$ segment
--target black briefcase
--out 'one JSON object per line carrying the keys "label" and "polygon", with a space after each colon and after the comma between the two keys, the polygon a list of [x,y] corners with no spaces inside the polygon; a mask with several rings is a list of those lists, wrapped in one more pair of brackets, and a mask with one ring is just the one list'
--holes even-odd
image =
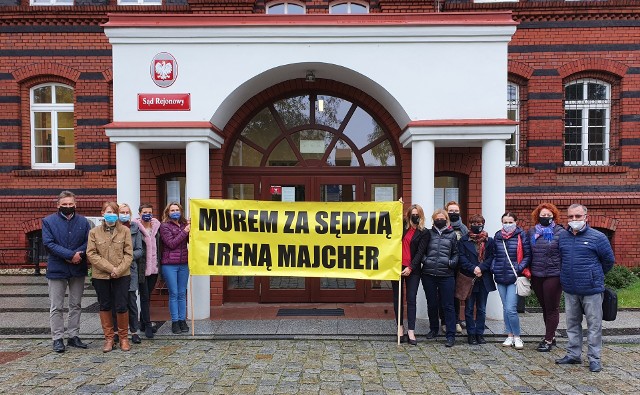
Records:
{"label": "black briefcase", "polygon": [[603,303],[602,307],[603,309],[603,314],[602,319],[605,321],[613,321],[616,319],[618,307],[618,301],[617,294],[614,290],[606,287],[603,296]]}

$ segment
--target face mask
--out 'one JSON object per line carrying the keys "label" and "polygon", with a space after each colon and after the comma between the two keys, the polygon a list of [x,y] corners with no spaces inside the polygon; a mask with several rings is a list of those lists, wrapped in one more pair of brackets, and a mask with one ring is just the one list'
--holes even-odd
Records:
{"label": "face mask", "polygon": [[418,225],[420,220],[420,219],[419,215],[411,215],[411,222],[416,225]]}
{"label": "face mask", "polygon": [[510,233],[514,231],[516,228],[516,224],[514,223],[510,224],[503,224],[503,229],[506,233]]}
{"label": "face mask", "polygon": [[105,213],[103,216],[104,219],[107,224],[115,224],[115,223],[118,219],[118,215],[114,213]]}
{"label": "face mask", "polygon": [[75,213],[75,207],[66,207],[62,206],[60,207],[59,208],[59,212],[64,215],[67,216],[68,216]]}
{"label": "face mask", "polygon": [[458,213],[448,213],[449,217],[451,222],[457,222],[460,218],[460,214]]}
{"label": "face mask", "polygon": [[553,218],[551,217],[539,217],[539,222],[543,227],[549,226]]}
{"label": "face mask", "polygon": [[130,221],[131,217],[129,214],[120,214],[119,216],[119,220],[124,223],[126,223]]}
{"label": "face mask", "polygon": [[142,214],[141,219],[142,217],[142,220],[146,222],[150,222],[153,216],[151,215],[153,214]]}
{"label": "face mask", "polygon": [[483,230],[483,226],[472,225],[471,228],[471,232],[475,234],[478,234],[482,232]]}
{"label": "face mask", "polygon": [[434,220],[434,225],[437,229],[441,229],[445,227],[447,223],[447,221],[442,219],[436,219],[438,220]]}
{"label": "face mask", "polygon": [[586,222],[583,220],[581,221],[570,221],[568,224],[572,229],[578,231],[582,229],[585,225]]}
{"label": "face mask", "polygon": [[173,220],[179,220],[181,217],[181,213],[179,212],[172,212],[174,213],[170,213],[169,217]]}

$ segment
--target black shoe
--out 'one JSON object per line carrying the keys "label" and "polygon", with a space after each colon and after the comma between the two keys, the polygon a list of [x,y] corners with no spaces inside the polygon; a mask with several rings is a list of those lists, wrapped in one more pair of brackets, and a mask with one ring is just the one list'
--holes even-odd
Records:
{"label": "black shoe", "polygon": [[477,339],[475,335],[468,335],[468,344],[471,345],[478,345],[478,343]]}
{"label": "black shoe", "polygon": [[114,335],[114,345],[119,344],[119,336],[116,332]]}
{"label": "black shoe", "polygon": [[61,353],[65,352],[66,349],[64,344],[63,339],[57,339],[53,341],[53,351],[58,352],[56,353]]}
{"label": "black shoe", "polygon": [[547,342],[543,340],[543,341],[539,343],[538,347],[535,349],[539,352],[550,352],[553,346],[552,343],[547,343]]}
{"label": "black shoe", "polygon": [[143,332],[145,331],[146,327],[146,325],[142,322],[140,322],[140,331]]}
{"label": "black shoe", "polygon": [[486,344],[487,342],[483,335],[476,335],[476,339],[478,344]]}
{"label": "black shoe", "polygon": [[178,321],[173,321],[172,324],[172,333],[176,334],[181,333],[181,331],[180,326]]}
{"label": "black shoe", "polygon": [[184,333],[187,332],[189,332],[189,328],[185,320],[180,320],[182,321],[178,321],[179,325],[180,331]]}
{"label": "black shoe", "polygon": [[455,338],[451,337],[447,338],[445,345],[447,347],[453,347],[455,343]]}
{"label": "black shoe", "polygon": [[149,326],[145,327],[144,331],[145,333],[145,337],[149,338],[149,339],[154,337],[154,333],[153,329],[150,324]]}
{"label": "black shoe", "polygon": [[437,337],[438,335],[438,331],[436,330],[431,330],[426,336],[427,339],[433,339]]}
{"label": "black shoe", "polygon": [[79,337],[78,336],[74,336],[74,337],[68,339],[67,341],[67,345],[73,347],[85,349],[88,347],[87,344],[83,343]]}
{"label": "black shoe", "polygon": [[140,344],[141,343],[141,339],[139,335],[136,333],[134,333],[131,338],[132,343],[136,344]]}
{"label": "black shoe", "polygon": [[155,334],[156,333],[158,328],[157,327],[154,323],[151,323],[152,331]]}
{"label": "black shoe", "polygon": [[602,370],[602,366],[600,362],[598,361],[591,361],[589,364],[589,370],[592,372],[599,372]]}
{"label": "black shoe", "polygon": [[417,339],[414,339],[408,338],[408,344],[415,346],[416,346],[418,342],[417,343]]}
{"label": "black shoe", "polygon": [[580,364],[582,363],[581,360],[572,358],[567,355],[560,359],[556,359],[555,362],[557,364]]}
{"label": "black shoe", "polygon": [[403,334],[405,335],[400,336],[400,343],[408,343],[408,341],[409,339],[407,334]]}

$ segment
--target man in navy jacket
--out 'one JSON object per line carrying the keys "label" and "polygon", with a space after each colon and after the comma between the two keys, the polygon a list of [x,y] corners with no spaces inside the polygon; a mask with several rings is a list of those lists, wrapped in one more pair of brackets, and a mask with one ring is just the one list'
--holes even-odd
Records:
{"label": "man in navy jacket", "polygon": [[590,372],[599,372],[602,368],[600,359],[602,346],[602,309],[604,286],[604,276],[613,267],[615,260],[611,246],[606,236],[602,233],[590,227],[587,223],[587,208],[579,204],[572,204],[568,209],[569,230],[560,234],[559,245],[562,261],[560,280],[565,296],[565,308],[568,343],[566,356],[556,360],[556,364],[580,364],[582,348],[582,315],[586,315],[589,365]]}
{"label": "man in navy jacket", "polygon": [[64,322],[63,313],[65,293],[68,287],[69,301],[68,323],[67,328],[69,346],[81,348],[87,348],[86,344],[82,342],[78,336],[81,311],[81,302],[87,270],[85,255],[90,227],[88,220],[75,212],[76,205],[74,193],[68,191],[64,191],[59,194],[57,206],[59,211],[46,217],[42,221],[42,231],[43,243],[48,252],[47,277],[51,304],[50,311],[50,320],[53,342],[53,350],[57,352],[65,352],[65,346],[63,341],[64,331]]}

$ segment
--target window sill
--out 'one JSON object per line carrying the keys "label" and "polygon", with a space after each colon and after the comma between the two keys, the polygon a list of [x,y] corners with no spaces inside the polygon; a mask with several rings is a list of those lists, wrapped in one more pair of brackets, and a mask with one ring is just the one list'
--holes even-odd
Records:
{"label": "window sill", "polygon": [[559,174],[584,173],[625,173],[630,169],[626,166],[612,166],[601,165],[597,166],[570,166],[560,167],[555,170]]}
{"label": "window sill", "polygon": [[531,174],[535,173],[535,169],[530,167],[506,167],[506,174]]}
{"label": "window sill", "polygon": [[12,171],[12,175],[16,177],[74,177],[83,175],[83,171],[78,169],[62,169],[58,170],[50,169],[30,169],[26,170],[16,170]]}

